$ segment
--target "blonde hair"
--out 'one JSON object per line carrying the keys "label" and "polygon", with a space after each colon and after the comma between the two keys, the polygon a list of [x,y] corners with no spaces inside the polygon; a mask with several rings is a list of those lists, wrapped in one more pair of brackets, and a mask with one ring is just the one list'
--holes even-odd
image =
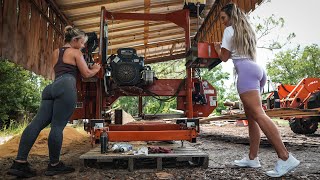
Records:
{"label": "blonde hair", "polygon": [[73,27],[69,25],[65,27],[64,31],[65,35],[65,40],[64,38],[65,43],[73,41],[71,40],[73,39],[77,39],[84,38],[85,43],[88,39],[88,38],[85,33],[85,32],[77,28]]}
{"label": "blonde hair", "polygon": [[251,57],[254,62],[256,59],[256,36],[254,31],[247,19],[245,14],[236,5],[232,3],[225,5],[221,10],[221,11],[225,12],[230,18],[232,26],[234,30],[234,34],[232,42],[233,43],[233,47],[239,55],[247,56]]}

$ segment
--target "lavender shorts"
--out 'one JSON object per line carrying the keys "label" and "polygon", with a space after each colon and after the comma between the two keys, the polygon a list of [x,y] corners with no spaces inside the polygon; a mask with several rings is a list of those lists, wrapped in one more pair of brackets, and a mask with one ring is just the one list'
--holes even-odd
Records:
{"label": "lavender shorts", "polygon": [[266,84],[266,74],[264,70],[255,62],[249,59],[237,59],[233,61],[238,76],[237,81],[237,89],[239,94],[252,90],[257,90],[261,93],[265,84]]}

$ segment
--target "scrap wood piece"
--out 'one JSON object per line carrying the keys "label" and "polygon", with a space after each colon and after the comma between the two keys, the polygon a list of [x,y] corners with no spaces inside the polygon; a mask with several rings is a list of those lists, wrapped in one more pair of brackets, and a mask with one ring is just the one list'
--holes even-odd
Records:
{"label": "scrap wood piece", "polygon": [[[271,117],[286,117],[305,116],[320,116],[320,108],[310,109],[305,109],[287,108],[278,108],[274,109],[268,110],[265,111],[268,116]],[[229,120],[232,119],[246,119],[246,115],[243,113],[241,114],[229,115],[213,117],[206,118],[200,119],[200,123],[207,123],[211,121]]]}

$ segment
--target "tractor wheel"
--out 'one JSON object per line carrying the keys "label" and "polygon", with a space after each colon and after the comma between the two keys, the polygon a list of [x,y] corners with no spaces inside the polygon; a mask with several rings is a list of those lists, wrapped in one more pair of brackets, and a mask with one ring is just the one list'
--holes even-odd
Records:
{"label": "tractor wheel", "polygon": [[300,134],[312,134],[317,130],[318,126],[318,122],[320,119],[320,117],[311,117],[307,118],[292,118],[289,122],[291,130],[295,133]]}

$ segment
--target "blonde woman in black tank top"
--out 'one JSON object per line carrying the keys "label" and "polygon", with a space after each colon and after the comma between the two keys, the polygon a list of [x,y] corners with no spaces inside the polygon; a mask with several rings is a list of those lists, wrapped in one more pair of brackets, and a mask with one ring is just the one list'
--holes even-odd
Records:
{"label": "blonde woman in black tank top", "polygon": [[8,172],[8,174],[24,178],[36,176],[36,171],[32,169],[27,161],[28,154],[39,134],[42,129],[51,124],[51,130],[48,138],[49,156],[49,163],[45,175],[50,176],[74,172],[75,170],[73,167],[64,165],[64,163],[60,161],[60,155],[63,137],[63,131],[75,108],[77,98],[76,81],[77,72],[80,72],[83,77],[93,77],[100,69],[100,65],[96,63],[89,69],[80,50],[83,48],[87,38],[84,32],[76,28],[69,26],[65,27],[65,42],[64,46],[54,51],[52,58],[55,75],[55,79],[53,83],[49,85],[43,90],[41,104],[37,114],[30,124],[25,129],[21,137],[17,156]]}

